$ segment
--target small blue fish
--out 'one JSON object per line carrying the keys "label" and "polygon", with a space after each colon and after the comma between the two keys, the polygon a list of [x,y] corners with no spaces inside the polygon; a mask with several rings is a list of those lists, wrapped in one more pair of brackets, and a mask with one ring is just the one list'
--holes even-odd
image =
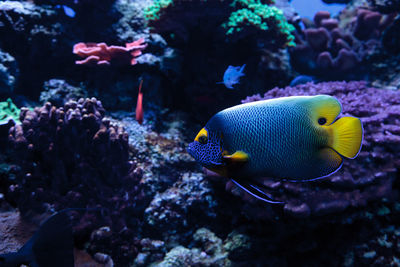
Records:
{"label": "small blue fish", "polygon": [[76,13],[73,9],[65,5],[62,6],[65,14],[66,15],[72,18],[74,18]]}
{"label": "small blue fish", "polygon": [[71,8],[65,5],[57,5],[54,7],[59,8],[63,8],[63,10],[66,16],[67,15],[69,17],[74,18],[76,14],[76,12]]}
{"label": "small blue fish", "polygon": [[240,66],[235,67],[230,65],[225,72],[223,78],[223,82],[218,82],[218,84],[222,84],[222,83],[229,89],[234,89],[233,86],[234,85],[239,83],[239,80],[241,76],[244,76],[243,71],[246,65],[245,63],[244,65],[240,67]]}

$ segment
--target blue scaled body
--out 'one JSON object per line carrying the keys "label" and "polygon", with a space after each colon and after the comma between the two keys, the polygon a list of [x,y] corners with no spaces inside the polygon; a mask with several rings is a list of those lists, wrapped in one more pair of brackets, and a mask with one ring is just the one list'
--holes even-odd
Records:
{"label": "blue scaled body", "polygon": [[274,177],[291,180],[310,180],[324,177],[338,170],[342,164],[344,157],[353,158],[358,154],[361,146],[363,132],[361,122],[358,118],[350,117],[337,118],[341,111],[341,106],[335,97],[324,95],[308,97],[304,96],[280,98],[249,103],[236,106],[224,110],[214,115],[196,137],[194,142],[189,145],[188,152],[203,166],[230,178]]}

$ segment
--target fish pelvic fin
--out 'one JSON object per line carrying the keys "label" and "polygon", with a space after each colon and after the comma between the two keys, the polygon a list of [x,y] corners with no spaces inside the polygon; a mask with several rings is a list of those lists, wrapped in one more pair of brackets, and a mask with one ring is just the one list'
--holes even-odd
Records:
{"label": "fish pelvic fin", "polygon": [[361,149],[363,137],[363,128],[361,120],[359,118],[351,117],[343,117],[338,120],[328,127],[330,132],[329,145],[331,147],[341,155],[347,158],[353,159],[357,156]]}
{"label": "fish pelvic fin", "polygon": [[268,203],[275,204],[284,204],[284,202],[274,200],[265,192],[257,186],[247,182],[243,181],[238,182],[237,180],[233,179],[230,180],[240,188],[252,196],[258,199]]}

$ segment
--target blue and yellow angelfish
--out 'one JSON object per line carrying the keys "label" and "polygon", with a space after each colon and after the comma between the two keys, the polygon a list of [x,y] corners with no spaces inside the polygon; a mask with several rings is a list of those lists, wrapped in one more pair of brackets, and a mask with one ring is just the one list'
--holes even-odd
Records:
{"label": "blue and yellow angelfish", "polygon": [[341,105],[336,98],[326,95],[319,95],[315,96],[293,96],[247,103],[226,109],[213,116],[195,138],[194,142],[190,143],[188,149],[189,154],[203,166],[221,175],[232,179],[235,183],[248,192],[261,199],[270,202],[258,187],[247,181],[259,177],[273,177],[288,180],[302,181],[318,179],[329,175],[337,171],[342,165],[344,158],[355,158],[360,151],[363,137],[363,127],[359,118],[351,117],[344,117],[337,119],[341,112]]}

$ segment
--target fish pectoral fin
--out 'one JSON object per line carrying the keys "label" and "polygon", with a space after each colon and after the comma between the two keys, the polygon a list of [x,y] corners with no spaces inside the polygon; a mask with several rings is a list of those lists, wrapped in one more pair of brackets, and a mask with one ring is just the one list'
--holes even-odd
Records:
{"label": "fish pectoral fin", "polygon": [[330,146],[335,150],[341,155],[347,158],[355,158],[358,154],[361,148],[363,137],[363,129],[362,124],[360,119],[353,117],[342,117],[332,124],[329,128],[332,128],[331,135],[331,139]]}
{"label": "fish pectoral fin", "polygon": [[243,163],[248,162],[249,158],[248,154],[242,151],[236,151],[236,152],[230,155],[225,155],[223,156],[224,160],[230,161],[234,163]]}
{"label": "fish pectoral fin", "polygon": [[278,201],[273,200],[271,196],[270,196],[265,192],[257,186],[251,183],[245,181],[241,181],[239,182],[233,179],[230,180],[240,188],[249,194],[258,199],[268,203],[275,204],[284,204],[284,202]]}

